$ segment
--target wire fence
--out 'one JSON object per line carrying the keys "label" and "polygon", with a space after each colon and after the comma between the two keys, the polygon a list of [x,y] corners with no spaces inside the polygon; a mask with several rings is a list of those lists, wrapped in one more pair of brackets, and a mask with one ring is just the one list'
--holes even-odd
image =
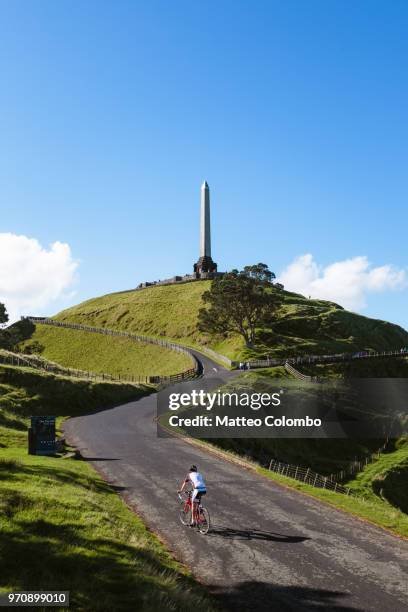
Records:
{"label": "wire fence", "polygon": [[35,368],[50,373],[54,373],[60,375],[85,379],[103,381],[120,382],[128,384],[134,384],[149,383],[149,377],[143,376],[116,377],[107,373],[98,373],[70,368],[64,367],[60,365],[41,358],[19,353],[14,353],[10,351],[0,350],[0,363],[16,366]]}
{"label": "wire fence", "polygon": [[237,362],[233,361],[227,357],[207,347],[200,347],[200,351],[217,360],[220,361],[228,367],[233,368],[237,367]]}
{"label": "wire fence", "polygon": [[[403,358],[408,357],[408,347],[386,351],[361,351],[350,353],[343,353],[324,355],[311,355],[291,357],[278,357],[246,361],[241,363],[230,359],[207,347],[201,347],[199,350],[225,363],[228,367],[246,369],[282,366],[295,366],[342,362],[360,359],[391,358]],[[68,328],[115,336],[124,337],[140,342],[162,346],[188,355],[194,363],[195,373],[200,366],[189,348],[167,340],[126,332],[54,320],[46,317],[36,317],[30,316],[21,318],[36,323]],[[307,380],[307,376],[300,372],[298,377]],[[317,377],[309,377],[314,381]],[[173,376],[180,377],[183,373]]]}
{"label": "wire fence", "polygon": [[319,382],[319,381],[318,377],[314,376],[310,376],[300,372],[300,371],[296,369],[287,361],[284,366],[286,371],[293,376],[298,379],[308,382]]}
{"label": "wire fence", "polygon": [[65,322],[41,317],[23,317],[35,324],[40,324],[73,329],[118,337],[124,337],[136,341],[144,343],[157,345],[186,354],[193,362],[195,359],[190,350],[176,343],[161,339],[122,331],[107,329],[109,328],[100,328],[74,323]]}
{"label": "wire fence", "polygon": [[321,488],[348,495],[350,495],[351,491],[350,488],[346,487],[334,480],[329,476],[324,476],[315,472],[309,468],[301,467],[303,466],[293,465],[272,459],[269,465],[269,470],[281,475],[289,477],[310,485],[317,488]]}
{"label": "wire fence", "polygon": [[[81,324],[58,321],[44,317],[35,317],[30,316],[22,318],[36,324],[40,324],[83,331],[116,337],[124,337],[133,341],[156,345],[184,354],[189,357],[192,363],[192,367],[182,372],[166,376],[162,375],[137,376],[129,375],[123,375],[114,376],[106,373],[100,374],[72,369],[48,362],[45,367],[37,366],[48,371],[63,373],[67,375],[129,383],[148,383],[162,386],[191,379],[195,377],[201,373],[201,365],[189,349],[175,343],[166,340],[114,330],[83,325]],[[19,354],[20,360],[27,358],[29,356]]]}
{"label": "wire fence", "polygon": [[255,360],[245,362],[248,369],[270,367],[283,366],[287,363],[293,366],[302,365],[326,364],[365,359],[388,358],[404,358],[408,357],[408,347],[401,347],[403,348],[386,351],[360,351],[352,353],[344,353],[325,355],[312,355],[281,358],[271,358]]}
{"label": "wire fence", "polygon": [[388,436],[385,441],[379,449],[374,452],[367,455],[361,459],[356,459],[349,463],[347,467],[335,473],[330,474],[329,478],[336,481],[342,481],[349,477],[354,475],[360,472],[369,464],[380,458],[381,454],[385,449],[389,442]]}
{"label": "wire fence", "polygon": [[308,468],[297,465],[292,465],[288,463],[273,459],[269,462],[269,470],[288,477],[293,478],[317,488],[322,488],[349,495],[351,494],[351,489],[341,484],[341,481],[360,472],[369,464],[380,458],[381,454],[386,448],[389,442],[389,437],[387,437],[382,446],[372,453],[367,455],[361,459],[356,459],[349,463],[347,467],[337,472],[324,476]]}

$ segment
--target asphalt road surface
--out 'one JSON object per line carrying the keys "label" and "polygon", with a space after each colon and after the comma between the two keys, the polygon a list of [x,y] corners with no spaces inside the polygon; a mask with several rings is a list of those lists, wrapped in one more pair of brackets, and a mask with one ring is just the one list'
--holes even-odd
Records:
{"label": "asphalt road surface", "polygon": [[[239,611],[296,611],[347,610],[400,612],[408,610],[408,542],[304,495],[284,488],[260,476],[175,438],[158,438],[155,420],[157,399],[155,394],[131,403],[90,415],[71,419],[65,425],[65,435],[139,513],[151,529],[158,533],[179,560],[183,561],[218,597],[222,607]],[[205,536],[179,524],[176,492],[191,463],[196,463],[206,478],[208,490],[205,503],[211,514],[212,530]],[[215,376],[227,377],[231,375],[214,363],[200,355],[204,368],[204,378]]]}

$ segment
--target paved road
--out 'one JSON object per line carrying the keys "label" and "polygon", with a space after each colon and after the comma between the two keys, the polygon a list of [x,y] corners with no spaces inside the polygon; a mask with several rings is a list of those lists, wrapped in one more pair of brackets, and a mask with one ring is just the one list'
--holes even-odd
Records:
{"label": "paved road", "polygon": [[[189,445],[179,439],[157,437],[155,421],[156,398],[155,394],[137,401],[91,415],[70,419],[65,426],[66,435],[110,482],[119,488],[126,499],[143,516],[149,527],[160,534],[174,554],[217,594],[225,608],[240,611],[298,611],[345,610],[406,612],[408,599],[408,543],[368,524],[293,491],[288,490],[255,474]],[[180,525],[175,492],[190,463],[196,463],[206,476],[208,491],[206,502],[212,517],[213,529],[206,537]],[[225,370],[200,355],[205,368],[204,375],[230,376]]]}

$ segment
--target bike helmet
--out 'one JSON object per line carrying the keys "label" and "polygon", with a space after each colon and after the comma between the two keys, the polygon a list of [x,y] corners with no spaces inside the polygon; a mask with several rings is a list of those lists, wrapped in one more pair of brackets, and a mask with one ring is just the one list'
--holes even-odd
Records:
{"label": "bike helmet", "polygon": [[197,466],[195,465],[193,465],[191,466],[189,471],[192,472],[197,472]]}

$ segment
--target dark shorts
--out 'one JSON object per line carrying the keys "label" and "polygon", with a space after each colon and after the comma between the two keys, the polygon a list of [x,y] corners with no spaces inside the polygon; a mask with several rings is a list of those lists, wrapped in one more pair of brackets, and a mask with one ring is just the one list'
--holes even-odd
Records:
{"label": "dark shorts", "polygon": [[[194,489],[192,498],[194,502],[200,502],[202,496],[206,494],[206,491],[197,491],[197,493]],[[195,496],[194,494],[195,492]]]}

